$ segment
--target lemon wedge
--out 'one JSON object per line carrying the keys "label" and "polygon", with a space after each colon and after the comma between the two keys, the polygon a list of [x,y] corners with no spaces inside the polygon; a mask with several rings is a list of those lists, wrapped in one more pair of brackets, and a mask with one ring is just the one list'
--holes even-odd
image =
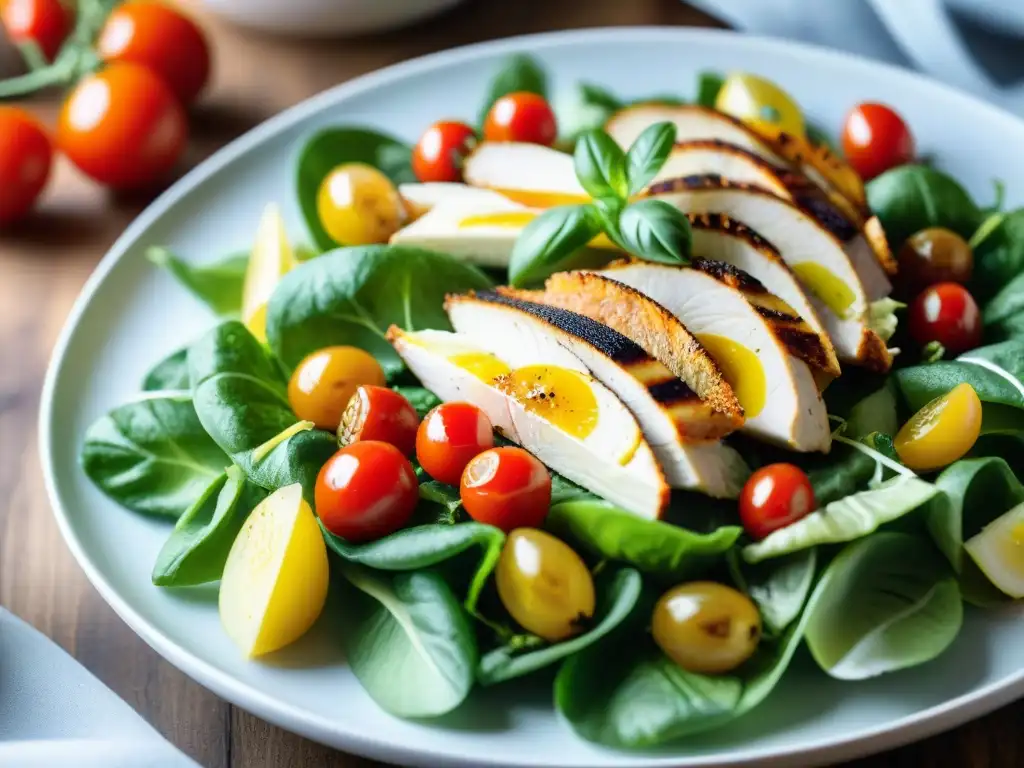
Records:
{"label": "lemon wedge", "polygon": [[970,539],[964,545],[967,552],[985,575],[999,590],[1016,599],[1024,597],[1024,504],[1021,504],[999,517]]}
{"label": "lemon wedge", "polygon": [[252,249],[243,287],[242,319],[249,331],[261,342],[266,342],[266,307],[271,295],[281,278],[297,264],[296,256],[288,240],[280,210],[276,204],[269,204],[265,209],[257,229],[256,239]]}

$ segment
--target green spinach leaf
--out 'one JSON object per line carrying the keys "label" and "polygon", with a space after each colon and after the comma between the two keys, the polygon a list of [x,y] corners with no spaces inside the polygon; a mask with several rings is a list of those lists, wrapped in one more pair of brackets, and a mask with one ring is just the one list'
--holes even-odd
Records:
{"label": "green spinach leaf", "polygon": [[645,260],[670,264],[688,264],[691,247],[692,234],[687,216],[675,207],[662,200],[650,199],[632,203],[623,210],[618,219],[618,234],[626,250]]}
{"label": "green spinach leaf", "polygon": [[175,390],[190,390],[190,384],[187,360],[188,348],[182,348],[167,356],[154,365],[146,375],[142,384],[143,391]]}
{"label": "green spinach leaf", "polygon": [[810,592],[816,574],[817,552],[816,548],[810,548],[766,562],[753,565],[740,563],[738,558],[732,558],[730,563],[733,567],[734,579],[738,585],[756,604],[762,616],[766,633],[775,636],[780,635],[798,618]]}
{"label": "green spinach leaf", "polygon": [[826,570],[808,605],[807,642],[812,655],[821,667],[833,677],[850,680],[864,679],[929,661],[945,650],[954,639],[962,623],[962,605],[957,582],[946,563],[927,541],[901,533],[879,533],[848,546]]}
{"label": "green spinach leaf", "polygon": [[510,257],[508,274],[510,284],[517,287],[540,281],[564,266],[570,257],[585,246],[602,231],[601,216],[592,204],[553,207],[546,211],[526,225],[513,247]]}
{"label": "green spinach leaf", "polygon": [[317,205],[317,197],[322,182],[337,165],[354,162],[365,163],[378,169],[396,184],[417,181],[411,167],[411,148],[395,138],[368,128],[346,127],[324,129],[315,134],[305,143],[298,158],[296,176],[296,193],[305,222],[315,245],[324,252],[345,244],[336,242],[325,230],[320,220]]}
{"label": "green spinach leaf", "polygon": [[165,587],[182,587],[220,580],[232,544],[249,514],[266,497],[266,491],[248,481],[238,467],[231,466],[211,483],[203,494],[179,519],[171,535],[158,554],[152,575],[152,584]]}
{"label": "green spinach leaf", "polygon": [[208,306],[218,316],[236,316],[241,312],[243,287],[249,260],[249,253],[233,254],[221,260],[207,264],[194,265],[179,258],[165,248],[151,247],[146,251],[146,256],[153,264],[166,269],[189,291]]}
{"label": "green spinach leaf", "polygon": [[917,478],[900,475],[884,482],[877,488],[860,492],[832,502],[792,524],[774,532],[761,541],[747,546],[743,550],[743,557],[748,562],[755,563],[818,545],[851,541],[860,538],[922,506],[939,492],[934,485]]}
{"label": "green spinach leaf", "polygon": [[433,393],[423,387],[398,385],[393,387],[394,390],[405,397],[413,406],[421,418],[425,417],[427,413],[441,403],[441,400]]}
{"label": "green spinach leaf", "polygon": [[515,639],[485,654],[481,659],[476,678],[482,685],[491,685],[526,675],[556,663],[592,645],[604,637],[628,617],[636,605],[641,595],[642,581],[640,574],[632,568],[612,568],[604,571],[595,581],[599,600],[594,617],[594,624],[588,631],[571,639],[553,644],[543,643],[542,647],[517,653]]}
{"label": "green spinach leaf", "polygon": [[[999,405],[1024,410],[1024,399],[1019,380],[1015,381],[1012,372],[1009,378],[985,367],[958,360],[954,361],[944,361],[895,370],[893,377],[905,402],[911,411],[917,411],[933,399],[947,393],[960,383],[966,382],[974,388],[983,404],[983,429],[990,405]],[[989,347],[971,351],[966,357],[982,359]]]}
{"label": "green spinach leaf", "polygon": [[204,429],[188,392],[154,393],[115,408],[92,424],[87,430],[80,458],[84,472],[103,493],[123,506],[143,514],[177,519],[230,464],[230,459]]}
{"label": "green spinach leaf", "polygon": [[699,105],[710,108],[714,108],[717,100],[718,95],[724,83],[724,78],[720,73],[706,71],[699,74],[698,79],[697,99],[696,100]]}
{"label": "green spinach leaf", "polygon": [[474,611],[480,594],[498,561],[506,537],[501,530],[492,526],[471,522],[452,525],[423,525],[404,529],[373,542],[355,544],[333,534],[321,525],[328,547],[344,560],[378,570],[393,571],[409,571],[427,568],[448,560],[475,547],[480,547],[482,554],[469,587],[466,604],[468,610]]}
{"label": "green spinach leaf", "polygon": [[490,85],[478,117],[477,124],[483,126],[487,115],[494,103],[503,96],[516,92],[527,92],[536,94],[547,98],[548,94],[547,74],[538,62],[532,57],[525,54],[515,54],[506,60]]}
{"label": "green spinach leaf", "polygon": [[341,569],[345,579],[338,585],[343,596],[344,617],[341,639],[348,664],[371,698],[387,712],[401,717],[420,718],[439,716],[451,711],[464,701],[473,684],[478,655],[475,637],[467,615],[441,576],[428,570],[386,573],[348,564]]}
{"label": "green spinach leaf", "polygon": [[904,165],[885,172],[866,185],[868,203],[873,212],[878,215],[893,251],[897,251],[909,236],[924,228],[938,226],[949,228],[966,238],[970,237],[981,222],[983,214],[961,185],[952,177],[933,168],[920,165]]}
{"label": "green spinach leaf", "polygon": [[1005,215],[999,226],[989,233],[974,249],[974,265],[970,288],[972,293],[978,301],[984,303],[1001,291],[1015,278],[1024,271],[1024,209],[1019,209]]}
{"label": "green spinach leaf", "polygon": [[571,89],[566,89],[557,93],[553,104],[556,115],[559,132],[558,146],[568,151],[572,152],[580,135],[589,130],[602,128],[611,116],[625,105],[624,102],[604,87],[590,83],[582,82]]}
{"label": "green spinach leaf", "polygon": [[675,142],[676,132],[676,124],[669,122],[662,122],[650,126],[642,132],[630,147],[626,155],[626,179],[628,183],[628,195],[634,195],[642,191],[656,175],[667,159]]}
{"label": "green spinach leaf", "polygon": [[594,129],[583,134],[577,141],[574,152],[574,162],[577,179],[590,196],[612,208],[619,207],[628,195],[627,167],[626,156],[624,152],[606,132],[601,129]]}
{"label": "green spinach leaf", "polygon": [[989,327],[1006,327],[1007,323],[1017,316],[1024,313],[1024,272],[1023,271],[1007,283],[983,309],[982,315],[984,326]]}
{"label": "green spinach leaf", "polygon": [[297,267],[283,277],[270,299],[267,312],[267,336],[271,349],[290,370],[308,354],[323,347],[342,344],[359,347],[373,354],[391,378],[400,373],[404,366],[384,335],[392,323],[410,331],[428,328],[451,329],[443,305],[446,294],[492,287],[491,281],[478,269],[444,254],[411,247],[378,245],[338,249]]}
{"label": "green spinach leaf", "polygon": [[601,500],[578,499],[555,504],[550,511],[545,526],[582,550],[601,557],[626,563],[645,573],[667,581],[680,581],[705,571],[721,561],[743,531],[737,526],[722,526],[709,533],[700,533],[664,522],[640,518]]}

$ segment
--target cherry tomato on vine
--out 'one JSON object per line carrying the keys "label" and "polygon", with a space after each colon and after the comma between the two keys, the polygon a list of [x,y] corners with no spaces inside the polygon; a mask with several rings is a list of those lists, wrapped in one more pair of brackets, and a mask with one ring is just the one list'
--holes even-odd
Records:
{"label": "cherry tomato on vine", "polygon": [[847,116],[842,134],[842,146],[847,160],[865,181],[869,180],[888,170],[913,160],[915,153],[915,143],[909,128],[897,112],[883,104],[866,102],[857,105]]}
{"label": "cherry tomato on vine", "polygon": [[163,79],[184,105],[194,101],[207,82],[210,69],[210,54],[208,44],[202,31],[191,19],[164,3],[147,0],[134,0],[119,6],[108,18],[97,40],[97,51],[105,62],[128,62],[147,67]]}
{"label": "cherry tomato on vine", "polygon": [[412,168],[417,178],[422,182],[457,182],[462,180],[462,168],[463,160],[476,144],[476,134],[472,127],[462,122],[452,121],[439,121],[431,126],[421,137],[412,152]]}
{"label": "cherry tomato on vine", "polygon": [[420,464],[429,475],[438,481],[451,485],[459,485],[464,470],[471,459],[494,445],[492,424],[486,414],[477,406],[462,402],[452,402],[439,405],[426,415],[418,429],[416,440],[416,456]]}
{"label": "cherry tomato on vine", "polygon": [[947,282],[933,285],[923,291],[914,301],[910,308],[909,327],[911,336],[921,347],[932,341],[940,342],[949,355],[956,355],[979,346],[982,339],[982,327],[979,309],[971,294],[962,286],[956,283]]}
{"label": "cherry tomato on vine", "polygon": [[1,17],[10,41],[17,43],[35,42],[48,60],[52,60],[60,49],[70,30],[72,22],[72,15],[59,0],[7,0],[6,4],[0,1]]}
{"label": "cherry tomato on vine", "polygon": [[545,465],[524,449],[516,447],[498,447],[480,453],[469,462],[462,474],[460,492],[462,503],[467,512],[474,520],[495,526],[507,533],[517,528],[539,528],[547,515],[551,500],[551,477]]}
{"label": "cherry tomato on vine", "polygon": [[68,96],[60,114],[56,136],[58,146],[79,169],[99,182],[113,188],[123,189],[142,187],[156,181],[172,169],[185,147],[187,128],[184,110],[167,85],[149,69],[130,63],[114,63],[97,73],[83,78]]}
{"label": "cherry tomato on vine", "polygon": [[405,455],[410,456],[415,453],[416,435],[420,420],[416,411],[409,401],[399,393],[382,386],[364,385],[357,388],[341,417],[338,435],[339,443],[344,446],[360,441],[371,440],[386,442],[395,446]]}
{"label": "cherry tomato on vine", "polygon": [[749,535],[756,540],[761,540],[774,531],[789,525],[804,517],[816,508],[816,502],[810,480],[801,469],[791,464],[779,463],[763,467],[753,473],[744,486],[739,499],[739,511],[742,524]]}
{"label": "cherry tomato on vine", "polygon": [[0,225],[11,222],[24,216],[32,207],[46,185],[49,175],[53,153],[49,138],[39,123],[25,111],[12,106],[0,106]]}
{"label": "cherry tomato on vine", "polygon": [[318,474],[314,495],[316,512],[325,527],[333,533],[352,542],[370,541],[397,531],[407,523],[418,501],[418,480],[410,462],[395,446],[377,441],[361,441],[342,448],[325,463]]}
{"label": "cherry tomato on vine", "polygon": [[524,91],[511,93],[501,97],[495,102],[486,116],[483,132],[486,141],[508,141],[534,143],[551,146],[557,137],[557,125],[553,110],[545,99],[539,95]]}

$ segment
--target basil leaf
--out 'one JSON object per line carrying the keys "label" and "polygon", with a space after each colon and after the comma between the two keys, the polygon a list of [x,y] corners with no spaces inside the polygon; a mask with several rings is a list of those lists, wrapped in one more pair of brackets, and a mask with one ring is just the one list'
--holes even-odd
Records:
{"label": "basil leaf", "polygon": [[699,74],[698,78],[697,103],[702,106],[714,109],[718,95],[724,83],[724,78],[719,74],[714,72],[706,71]]}
{"label": "basil leaf", "polygon": [[509,263],[509,282],[516,287],[541,280],[559,269],[577,251],[583,248],[596,236],[601,233],[601,218],[593,205],[574,205],[551,208],[532,220],[523,230],[513,247]]}
{"label": "basil leaf", "polygon": [[833,677],[846,680],[860,680],[927,662],[936,657],[950,645],[960,629],[963,611],[959,589],[949,567],[926,541],[902,533],[880,533],[848,546],[826,570],[808,605],[807,643],[812,655],[821,667]]}
{"label": "basil leaf", "polygon": [[187,359],[188,348],[183,348],[172,353],[155,364],[146,375],[142,384],[143,391],[171,390],[189,390],[190,383]]}
{"label": "basil leaf", "polygon": [[505,95],[516,92],[529,92],[548,98],[548,85],[546,72],[535,59],[525,54],[517,54],[508,58],[490,84],[485,100],[478,116],[477,125],[483,126],[488,113],[495,102]]}
{"label": "basil leaf", "polygon": [[238,467],[232,466],[213,481],[201,497],[180,517],[171,535],[158,554],[152,575],[152,584],[165,587],[189,586],[220,580],[231,546],[249,514],[266,496],[266,491],[249,482]]}
{"label": "basil leaf", "polygon": [[893,252],[897,252],[909,236],[926,227],[942,226],[953,230],[966,239],[971,236],[983,218],[981,211],[960,184],[951,177],[935,169],[920,165],[905,165],[885,172],[865,185],[869,206],[879,218]]}
{"label": "basil leaf", "polygon": [[462,703],[472,688],[478,657],[475,635],[466,614],[441,576],[431,571],[381,572],[346,564],[342,570],[344,578],[335,585],[342,594],[341,640],[348,665],[372,699],[387,712],[401,717],[420,718],[443,715]]}
{"label": "basil leaf", "polygon": [[607,133],[599,129],[595,129],[586,132],[579,137],[574,152],[575,171],[579,182],[591,197],[609,204],[613,207],[623,203],[628,194],[628,185],[626,175],[626,158],[624,152]]}
{"label": "basil leaf", "polygon": [[480,270],[445,254],[406,246],[372,245],[339,249],[298,266],[282,278],[268,303],[266,327],[269,345],[287,368],[292,369],[309,353],[333,345],[351,345],[365,350],[375,356],[390,379],[405,368],[384,334],[392,323],[410,331],[427,328],[451,329],[443,304],[446,294],[492,287],[492,283]]}
{"label": "basil leaf", "polygon": [[241,312],[243,287],[250,254],[246,253],[234,254],[212,263],[194,265],[179,258],[165,248],[151,247],[146,252],[147,259],[157,266],[167,269],[186,289],[203,302],[218,316],[236,316]]}
{"label": "basil leaf", "polygon": [[317,204],[318,193],[323,180],[340,164],[354,162],[365,163],[380,170],[395,184],[417,181],[411,167],[411,148],[397,139],[368,128],[345,127],[324,129],[312,136],[304,145],[299,155],[296,171],[296,193],[305,222],[315,245],[323,252],[345,244],[336,242],[325,230],[320,220]]}
{"label": "basil leaf", "polygon": [[230,464],[229,458],[204,429],[189,392],[151,394],[115,408],[92,424],[86,432],[80,459],[83,471],[104,494],[124,507],[143,514],[177,519]]}
{"label": "basil leaf", "polygon": [[477,680],[483,685],[491,685],[526,675],[556,663],[594,644],[607,635],[630,615],[641,595],[642,581],[640,574],[632,568],[611,568],[597,577],[595,587],[598,597],[592,628],[570,639],[552,644],[536,638],[543,646],[525,653],[516,653],[516,643],[522,644],[521,636],[506,644],[489,652],[482,657],[477,672]]}
{"label": "basil leaf", "polygon": [[627,251],[645,260],[670,264],[689,263],[692,234],[687,216],[664,200],[650,199],[629,204],[621,213],[618,220],[618,235]]}
{"label": "basil leaf", "polygon": [[628,184],[628,195],[634,195],[642,191],[657,174],[667,159],[675,142],[676,132],[676,124],[669,122],[661,122],[647,127],[633,143],[626,154],[626,176]]}

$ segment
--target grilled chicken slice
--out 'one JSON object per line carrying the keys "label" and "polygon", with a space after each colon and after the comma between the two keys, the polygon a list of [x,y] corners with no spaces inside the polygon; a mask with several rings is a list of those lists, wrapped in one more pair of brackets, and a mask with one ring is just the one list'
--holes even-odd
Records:
{"label": "grilled chicken slice", "polygon": [[463,177],[470,186],[493,190],[516,202],[532,207],[543,208],[558,205],[588,202],[590,197],[578,182],[572,156],[538,144],[511,142],[483,142],[464,159]]}
{"label": "grilled chicken slice", "polygon": [[532,365],[537,359],[593,376],[610,389],[632,412],[672,486],[727,498],[736,498],[750,472],[734,449],[713,441],[739,427],[743,420],[736,407],[727,412],[716,411],[662,364],[653,359],[629,339],[591,319],[571,312],[518,299],[515,295],[481,292],[469,295],[449,297],[446,307],[454,329],[493,353],[500,354],[514,369]]}
{"label": "grilled chicken slice", "polygon": [[388,332],[388,338],[403,361],[422,383],[444,401],[469,401],[482,409],[500,434],[534,454],[547,466],[590,491],[639,516],[654,519],[661,517],[670,500],[670,489],[661,468],[633,415],[609,389],[578,368],[567,368],[539,359],[518,369],[463,334],[432,330],[407,332],[393,325]]}

